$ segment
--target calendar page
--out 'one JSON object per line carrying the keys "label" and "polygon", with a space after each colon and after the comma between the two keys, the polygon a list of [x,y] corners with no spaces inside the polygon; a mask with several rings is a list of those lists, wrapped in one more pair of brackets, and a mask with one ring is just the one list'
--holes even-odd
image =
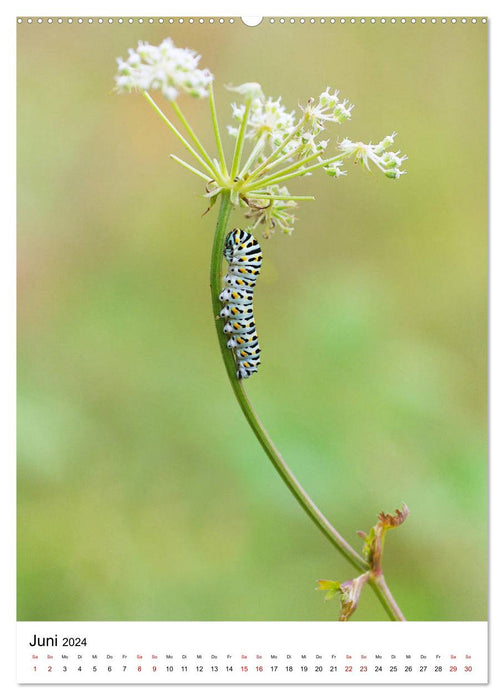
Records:
{"label": "calendar page", "polygon": [[17,536],[17,678],[19,684],[482,684],[488,682],[487,551],[487,17],[478,16],[148,16],[21,16],[17,17],[18,429]]}

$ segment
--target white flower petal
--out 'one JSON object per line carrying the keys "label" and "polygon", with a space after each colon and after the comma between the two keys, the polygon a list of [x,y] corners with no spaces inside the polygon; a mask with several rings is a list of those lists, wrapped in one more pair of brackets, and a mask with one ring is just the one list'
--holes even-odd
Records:
{"label": "white flower petal", "polygon": [[192,49],[183,49],[175,47],[171,38],[167,38],[157,47],[144,42],[139,42],[137,49],[129,49],[127,61],[118,57],[118,73],[115,79],[118,92],[130,91],[134,89],[143,91],[151,89],[159,89],[168,100],[175,100],[180,90],[196,97],[206,97],[208,93],[208,87],[213,80],[213,76],[209,70],[197,68],[200,58]]}

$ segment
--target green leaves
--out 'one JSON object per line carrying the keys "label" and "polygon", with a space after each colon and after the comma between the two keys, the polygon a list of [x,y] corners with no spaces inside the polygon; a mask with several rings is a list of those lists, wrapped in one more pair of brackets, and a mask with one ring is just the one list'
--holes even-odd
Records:
{"label": "green leaves", "polygon": [[[340,608],[339,621],[348,621],[357,608],[364,585],[369,582],[375,587],[386,588],[382,571],[382,559],[386,530],[399,527],[405,521],[409,514],[407,506],[403,503],[400,509],[396,509],[394,514],[379,512],[377,524],[371,528],[367,535],[363,530],[356,533],[364,540],[363,555],[369,566],[369,570],[357,577],[343,583],[339,581],[320,579],[316,590],[327,592],[323,599],[327,601],[333,599],[338,592],[340,596]],[[398,619],[404,619],[402,615]]]}
{"label": "green leaves", "polygon": [[319,587],[315,590],[325,591],[324,601],[332,600],[338,592],[340,595],[340,608],[339,621],[348,621],[352,614],[357,608],[362,590],[370,576],[370,572],[365,572],[364,574],[343,583],[337,581],[327,580],[318,580]]}
{"label": "green leaves", "polygon": [[324,596],[324,600],[328,601],[334,598],[337,593],[341,591],[341,586],[340,582],[336,581],[320,579],[317,583],[319,584],[316,590],[321,591],[325,591],[326,595]]}

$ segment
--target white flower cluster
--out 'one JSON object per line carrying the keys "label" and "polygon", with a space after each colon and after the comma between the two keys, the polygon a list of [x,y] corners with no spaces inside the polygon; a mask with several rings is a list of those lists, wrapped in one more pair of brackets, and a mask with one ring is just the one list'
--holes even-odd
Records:
{"label": "white flower cluster", "polygon": [[287,235],[291,235],[294,229],[295,216],[292,210],[297,207],[296,201],[282,198],[288,198],[290,194],[287,188],[276,185],[270,188],[269,194],[274,197],[276,195],[283,199],[261,200],[258,194],[258,199],[249,201],[248,206],[248,210],[245,214],[246,218],[254,220],[253,229],[260,225],[264,227],[263,238],[270,238],[272,233],[276,231],[281,231]]}
{"label": "white flower cluster", "polygon": [[[288,112],[285,107],[281,102],[281,98],[274,99],[270,97],[266,99],[261,96],[257,96],[252,101],[247,122],[247,129],[245,133],[245,138],[257,140],[264,134],[271,145],[278,146],[295,124],[294,112]],[[232,103],[232,115],[241,125],[245,112],[245,105]],[[228,130],[231,135],[235,137],[238,135],[239,127],[228,126]]]}
{"label": "white flower cluster", "polygon": [[330,164],[324,166],[324,170],[329,176],[338,178],[339,177],[347,175],[347,171],[340,169],[343,164],[341,160],[331,162]]}
{"label": "white flower cluster", "polygon": [[316,103],[312,97],[308,102],[307,107],[303,110],[305,115],[305,120],[315,135],[324,129],[325,122],[330,122],[340,124],[351,118],[351,112],[354,106],[346,100],[340,101],[338,97],[339,91],[335,90],[332,95],[328,86],[325,91],[321,93]]}
{"label": "white flower cluster", "polygon": [[166,38],[159,46],[153,46],[145,42],[139,42],[137,49],[129,49],[127,61],[118,57],[118,73],[115,78],[116,87],[119,92],[130,92],[135,89],[142,91],[153,89],[159,89],[167,100],[173,101],[177,98],[179,91],[183,91],[195,97],[206,97],[208,93],[208,87],[213,80],[212,74],[206,69],[202,70],[197,68],[200,58],[193,50],[177,48],[170,38]]}
{"label": "white flower cluster", "polygon": [[378,144],[365,144],[361,142],[353,142],[349,139],[344,139],[339,146],[343,158],[348,157],[353,157],[356,163],[360,163],[364,168],[370,171],[370,162],[374,163],[388,178],[397,179],[406,172],[399,169],[402,164],[408,157],[405,155],[400,155],[400,151],[393,152],[384,150],[392,145],[397,134],[395,132],[385,138]]}
{"label": "white flower cluster", "polygon": [[[340,124],[351,117],[352,106],[345,100],[339,100],[337,90],[332,93],[328,87],[316,100],[310,97],[306,107],[301,109],[301,116],[296,117],[295,112],[289,112],[282,103],[280,98],[265,98],[259,85],[255,83],[248,83],[231,90],[252,98],[245,137],[256,141],[262,137],[264,142],[263,152],[256,155],[259,163],[264,159],[267,145],[271,150],[280,149],[277,155],[288,161],[299,160],[314,155],[322,156],[328,145],[328,140],[318,140],[317,138],[324,129],[327,122]],[[232,113],[238,124],[242,123],[246,109],[245,104],[232,104]],[[239,132],[239,126],[228,126],[229,133],[235,138]],[[345,172],[333,169],[330,174],[338,176]]]}
{"label": "white flower cluster", "polygon": [[314,154],[318,154],[321,156],[328,146],[329,140],[324,140],[316,141],[314,134],[308,131],[302,131],[299,135],[298,141],[295,143],[298,150],[298,157],[302,158]]}
{"label": "white flower cluster", "polygon": [[[177,48],[169,37],[157,47],[140,41],[136,49],[129,49],[127,59],[117,58],[116,92],[141,91],[196,162],[196,167],[173,154],[173,159],[206,182],[206,195],[212,208],[220,194],[227,196],[231,205],[246,207],[245,217],[253,220],[253,228],[264,226],[266,238],[276,231],[292,234],[295,219],[294,214],[298,201],[314,198],[310,196],[291,195],[283,183],[297,177],[309,177],[319,168],[334,179],[346,175],[343,164],[345,158],[351,158],[368,170],[374,165],[389,178],[397,179],[406,172],[400,168],[408,156],[387,149],[394,143],[395,132],[377,144],[354,142],[347,138],[338,143],[332,155],[328,153],[329,140],[325,138],[326,128],[332,124],[340,125],[351,118],[353,107],[346,99],[340,99],[338,91],[327,88],[316,98],[310,98],[297,112],[287,110],[280,98],[265,97],[260,83],[250,82],[227,88],[238,94],[237,102],[232,104],[233,125],[227,127],[235,141],[232,163],[228,166],[219,128],[212,90],[213,77],[209,70],[198,69],[200,57],[194,50]],[[211,117],[219,158],[212,158],[174,101],[181,91],[196,97],[211,96]],[[173,109],[187,135],[183,136],[172,122],[161,111],[147,91],[157,88],[173,105]]]}

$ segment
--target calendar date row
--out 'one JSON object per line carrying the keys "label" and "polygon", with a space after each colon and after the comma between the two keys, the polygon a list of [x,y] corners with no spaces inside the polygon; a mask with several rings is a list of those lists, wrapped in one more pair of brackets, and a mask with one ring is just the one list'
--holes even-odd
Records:
{"label": "calendar date row", "polygon": [[319,673],[424,673],[432,672],[439,673],[471,673],[473,669],[472,665],[416,665],[412,664],[402,665],[316,665],[312,666],[304,665],[297,666],[293,665],[239,665],[212,665],[207,667],[202,665],[191,666],[187,665],[122,665],[91,666],[49,665],[35,665],[31,668],[33,672],[65,673],[75,671],[80,672],[125,673],[129,672],[144,673],[237,673],[306,673],[310,672]]}

